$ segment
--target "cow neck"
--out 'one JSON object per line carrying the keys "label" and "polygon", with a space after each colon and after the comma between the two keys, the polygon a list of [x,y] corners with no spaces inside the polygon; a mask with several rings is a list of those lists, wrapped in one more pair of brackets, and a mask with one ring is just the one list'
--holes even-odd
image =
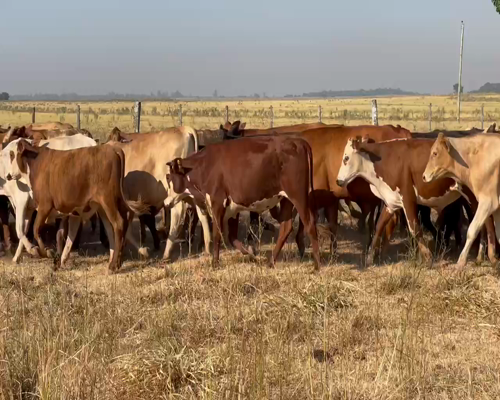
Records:
{"label": "cow neck", "polygon": [[451,143],[450,155],[453,161],[453,170],[449,171],[450,175],[456,180],[469,186],[470,182],[470,169],[469,165],[471,165],[473,157],[472,151],[477,147],[474,145],[475,137],[468,138],[448,138],[450,145]]}

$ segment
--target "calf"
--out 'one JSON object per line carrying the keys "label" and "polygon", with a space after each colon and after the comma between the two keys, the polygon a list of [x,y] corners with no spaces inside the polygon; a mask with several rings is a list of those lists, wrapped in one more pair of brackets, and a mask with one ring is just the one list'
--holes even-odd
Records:
{"label": "calf", "polygon": [[371,184],[371,189],[376,196],[383,200],[386,205],[377,224],[377,229],[367,256],[367,265],[372,263],[381,233],[394,212],[402,208],[405,213],[410,233],[416,237],[420,251],[425,258],[430,259],[431,254],[423,239],[418,221],[417,204],[424,205],[440,210],[460,198],[461,194],[452,179],[441,179],[431,183],[423,183],[422,174],[433,142],[429,140],[415,139],[397,140],[375,143],[362,142],[358,139],[349,139],[344,151],[344,155],[337,179],[339,185],[344,186],[359,176]]}
{"label": "calf", "polygon": [[238,240],[234,234],[235,226],[227,227],[229,219],[244,211],[264,212],[280,204],[278,219],[281,223],[279,236],[270,261],[270,266],[274,265],[282,247],[292,230],[293,214],[294,206],[306,228],[312,243],[315,268],[319,269],[319,251],[315,221],[309,194],[312,190],[312,152],[306,141],[298,138],[276,136],[278,137],[266,137],[246,138],[209,145],[202,151],[183,159],[178,158],[168,163],[170,170],[167,179],[174,195],[169,195],[168,203],[173,204],[187,197],[193,198],[196,204],[203,206],[211,213],[214,245],[213,266],[218,265],[221,234],[228,232],[231,244],[244,253],[250,253]]}
{"label": "calf", "polygon": [[110,245],[110,259],[108,267],[110,272],[118,270],[121,265],[125,233],[129,223],[127,212],[132,211],[129,218],[133,218],[133,212],[143,213],[144,208],[141,202],[126,202],[123,195],[124,154],[121,150],[106,146],[88,147],[75,150],[61,151],[46,148],[34,147],[22,138],[17,144],[17,153],[10,151],[11,169],[7,175],[7,180],[18,180],[22,178],[30,182],[37,208],[37,215],[34,226],[34,234],[42,257],[47,255],[44,243],[40,235],[40,230],[51,213],[69,215],[68,236],[61,259],[62,267],[68,257],[80,223],[80,218],[85,220],[98,211],[107,228]]}

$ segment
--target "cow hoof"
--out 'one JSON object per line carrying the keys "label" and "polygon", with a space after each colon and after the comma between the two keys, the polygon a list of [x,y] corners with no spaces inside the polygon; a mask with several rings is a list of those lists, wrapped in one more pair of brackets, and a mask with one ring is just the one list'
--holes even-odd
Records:
{"label": "cow hoof", "polygon": [[52,249],[49,249],[45,252],[47,253],[47,257],[49,258],[53,258],[55,260],[57,259],[56,254]]}
{"label": "cow hoof", "polygon": [[148,259],[149,257],[149,249],[146,247],[141,247],[143,248],[139,248],[138,252],[142,260],[143,259]]}
{"label": "cow hoof", "polygon": [[275,265],[273,261],[271,259],[268,263],[268,268],[273,269],[275,268]]}
{"label": "cow hoof", "polygon": [[32,248],[28,250],[28,253],[32,256],[36,258],[40,258],[41,257],[41,253],[38,247],[37,246],[33,246]]}

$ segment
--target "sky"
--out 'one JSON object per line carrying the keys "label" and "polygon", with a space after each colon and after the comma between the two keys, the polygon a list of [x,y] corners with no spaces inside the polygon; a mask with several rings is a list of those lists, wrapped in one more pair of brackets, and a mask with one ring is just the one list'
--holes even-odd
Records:
{"label": "sky", "polygon": [[279,96],[313,91],[389,87],[425,93],[450,93],[458,79],[461,19],[465,21],[465,43],[463,73],[464,91],[476,89],[486,82],[500,82],[500,17],[490,0],[246,0],[0,0],[0,90],[14,94],[55,93],[104,94],[109,92],[146,94],[151,92],[180,90],[185,95],[211,95],[215,91],[226,96],[261,94]]}

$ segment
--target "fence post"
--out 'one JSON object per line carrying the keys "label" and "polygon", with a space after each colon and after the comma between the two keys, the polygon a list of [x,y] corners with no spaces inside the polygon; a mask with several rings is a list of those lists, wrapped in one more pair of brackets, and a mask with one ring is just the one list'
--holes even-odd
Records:
{"label": "fence post", "polygon": [[321,124],[322,120],[322,107],[320,104],[318,107],[318,113],[319,121]]}
{"label": "fence post", "polygon": [[81,121],[80,114],[81,108],[80,110],[80,105],[77,105],[76,112],[76,121],[77,129],[81,129]]}
{"label": "fence post", "polygon": [[377,126],[379,125],[378,118],[378,106],[377,101],[378,100],[374,99],[372,101],[372,124]]}
{"label": "fence post", "polygon": [[481,107],[481,129],[484,130],[484,104],[482,104]]}
{"label": "fence post", "polygon": [[432,132],[432,103],[430,103],[429,106],[429,132]]}
{"label": "fence post", "polygon": [[141,102],[136,100],[134,108],[135,118],[135,131],[136,133],[140,133],[140,128],[141,110]]}
{"label": "fence post", "polygon": [[229,108],[227,104],[225,107],[225,122],[228,123],[229,121]]}
{"label": "fence post", "polygon": [[271,104],[270,109],[270,127],[273,128],[274,126],[274,114],[273,107]]}
{"label": "fence post", "polygon": [[33,107],[32,112],[32,124],[34,124],[36,119],[36,109],[37,108]]}
{"label": "fence post", "polygon": [[183,121],[182,108],[182,104],[179,104],[179,122],[180,126],[183,126]]}

